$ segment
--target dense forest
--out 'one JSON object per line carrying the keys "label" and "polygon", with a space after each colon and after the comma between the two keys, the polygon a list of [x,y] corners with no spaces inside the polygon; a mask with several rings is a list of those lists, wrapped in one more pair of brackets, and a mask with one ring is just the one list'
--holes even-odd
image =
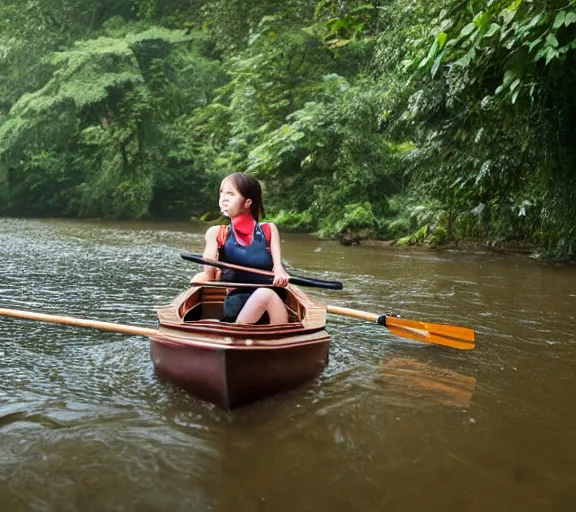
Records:
{"label": "dense forest", "polygon": [[284,229],[318,232],[322,237],[398,239],[403,243],[443,244],[466,240],[533,247],[546,257],[576,260],[576,0],[253,0],[2,0],[0,7],[0,215],[126,218],[189,218],[214,211],[218,184],[224,175],[238,170],[252,173],[264,183],[268,215]]}

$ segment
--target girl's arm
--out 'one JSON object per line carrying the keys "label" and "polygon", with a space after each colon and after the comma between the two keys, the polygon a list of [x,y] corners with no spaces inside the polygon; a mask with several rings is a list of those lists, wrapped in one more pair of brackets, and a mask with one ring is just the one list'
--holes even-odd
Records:
{"label": "girl's arm", "polygon": [[[219,229],[219,226],[212,226],[207,231],[205,235],[205,240],[206,244],[203,254],[204,259],[218,259],[218,246],[217,237]],[[197,274],[191,279],[190,283],[205,281],[211,281],[216,280],[216,268],[206,265],[203,271]]]}
{"label": "girl's arm", "polygon": [[270,248],[273,264],[274,280],[272,285],[284,287],[288,284],[289,276],[285,270],[282,263],[281,256],[280,238],[278,230],[275,224],[269,223],[271,233]]}

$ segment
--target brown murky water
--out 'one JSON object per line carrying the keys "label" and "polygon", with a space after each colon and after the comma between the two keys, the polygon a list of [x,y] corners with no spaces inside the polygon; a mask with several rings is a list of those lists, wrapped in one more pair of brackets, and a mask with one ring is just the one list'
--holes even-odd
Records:
{"label": "brown murky water", "polygon": [[[421,510],[464,511],[571,511],[576,509],[576,267],[543,264],[526,259],[479,254],[341,246],[306,236],[284,235],[283,254],[294,273],[344,281],[345,292],[308,291],[325,302],[376,312],[400,312],[404,317],[474,327],[477,331],[477,349],[460,351],[410,342],[391,336],[385,328],[341,317],[330,317],[331,360],[322,377],[308,385],[228,414],[155,379],[146,339],[12,319],[0,318],[0,507],[3,512],[30,511],[394,511]],[[190,225],[50,221],[0,219],[0,306],[149,326],[155,326],[154,304],[165,303],[182,290],[197,267],[178,258],[181,251],[201,252],[203,234]]]}

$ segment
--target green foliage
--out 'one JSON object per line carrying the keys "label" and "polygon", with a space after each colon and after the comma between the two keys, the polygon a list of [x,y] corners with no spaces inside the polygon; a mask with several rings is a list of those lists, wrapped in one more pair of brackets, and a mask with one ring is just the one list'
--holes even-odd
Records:
{"label": "green foliage", "polygon": [[323,21],[325,32],[324,38],[329,46],[337,48],[349,44],[352,40],[356,40],[370,32],[377,18],[377,11],[374,5],[366,2],[343,2],[339,0],[320,0],[317,5],[315,10],[314,17]]}
{"label": "green foliage", "polygon": [[420,229],[408,236],[400,238],[397,242],[397,246],[403,246],[414,245],[422,243],[425,241],[429,233],[429,226],[426,224],[420,228]]}
{"label": "green foliage", "polygon": [[284,229],[311,230],[352,244],[364,237],[405,238],[407,242],[441,244],[465,238],[536,245],[547,256],[576,259],[576,145],[576,100],[573,93],[576,82],[576,5],[573,0],[447,0],[440,2],[301,0],[266,0],[250,3],[237,0],[74,0],[4,1],[0,10],[0,211],[13,214],[136,217],[147,215],[191,218],[215,209],[215,192],[222,177],[233,171],[250,171],[264,183],[267,210]]}
{"label": "green foliage", "polygon": [[[382,82],[398,91],[391,103],[390,132],[402,140],[408,135],[419,148],[411,173],[411,188],[425,200],[438,199],[447,211],[447,237],[472,236],[497,240],[523,239],[547,246],[558,257],[570,258],[576,255],[564,251],[568,244],[556,246],[552,239],[574,236],[570,217],[576,213],[573,199],[576,171],[571,140],[574,136],[576,106],[573,94],[575,32],[571,14],[575,5],[569,1],[527,2],[519,1],[466,2],[453,1],[435,5],[417,21],[412,19],[407,55],[381,58]],[[389,13],[402,33],[401,17],[412,8],[405,5],[403,12]],[[527,201],[533,205],[521,221],[518,215],[519,205]],[[377,53],[382,56],[390,44],[382,38]],[[394,75],[403,86],[396,85]]]}
{"label": "green foliage", "polygon": [[[117,35],[77,42],[70,50],[53,53],[47,60],[54,70],[49,80],[39,90],[24,94],[13,106],[7,119],[0,127],[0,160],[12,179],[14,199],[18,204],[18,189],[39,187],[50,174],[31,182],[38,173],[31,173],[21,164],[36,153],[74,153],[73,165],[61,171],[71,173],[68,180],[78,185],[66,190],[54,190],[54,196],[67,196],[68,202],[60,213],[93,216],[118,217],[140,217],[148,214],[151,203],[161,213],[189,213],[190,207],[164,207],[159,198],[175,190],[191,195],[198,183],[182,186],[188,179],[182,177],[178,180],[169,177],[171,169],[165,157],[170,139],[177,137],[166,125],[176,117],[210,101],[209,93],[217,79],[217,65],[213,66],[195,51],[193,37],[160,28],[148,28],[111,20],[103,30]],[[53,200],[37,196],[35,212],[50,211]],[[189,81],[193,85],[187,91],[177,86]],[[44,188],[46,195],[53,187]],[[158,199],[152,203],[154,193]]]}
{"label": "green foliage", "polygon": [[299,212],[292,210],[282,210],[265,220],[275,223],[280,227],[288,231],[305,232],[311,231],[317,227],[313,217],[309,211]]}
{"label": "green foliage", "polygon": [[372,205],[368,202],[358,203],[346,204],[343,209],[342,215],[330,217],[324,228],[319,231],[319,236],[324,237],[336,236],[350,233],[356,233],[364,231],[364,235],[374,233],[377,227],[378,223],[373,211]]}

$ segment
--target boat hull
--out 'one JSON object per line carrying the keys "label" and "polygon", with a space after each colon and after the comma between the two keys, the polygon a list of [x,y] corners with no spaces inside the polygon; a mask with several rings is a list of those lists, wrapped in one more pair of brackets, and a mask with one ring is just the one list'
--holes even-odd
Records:
{"label": "boat hull", "polygon": [[294,388],[320,375],[327,364],[329,348],[329,340],[326,335],[311,343],[271,349],[236,350],[232,348],[214,348],[198,347],[151,339],[150,346],[151,356],[156,373],[161,380],[173,382],[198,398],[215,404],[224,409],[231,409],[258,401],[268,396]]}

